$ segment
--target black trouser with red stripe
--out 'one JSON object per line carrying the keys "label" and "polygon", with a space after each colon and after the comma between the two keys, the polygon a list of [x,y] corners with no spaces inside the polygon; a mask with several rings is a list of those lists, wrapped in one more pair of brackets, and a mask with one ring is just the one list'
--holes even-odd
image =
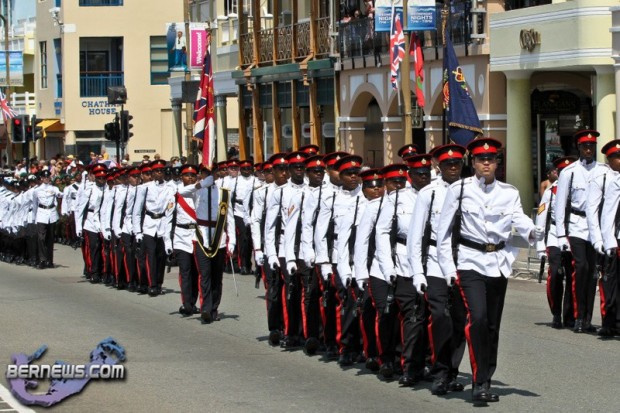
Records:
{"label": "black trouser with red stripe", "polygon": [[265,265],[263,266],[266,283],[266,290],[265,295],[267,311],[267,319],[269,331],[283,331],[283,307],[282,303],[283,299],[283,281],[280,274],[280,267],[276,268],[276,270],[272,270],[265,260]]}
{"label": "black trouser with red stripe", "polygon": [[318,339],[320,330],[321,320],[319,299],[320,295],[319,277],[314,268],[307,268],[300,259],[297,262],[299,266],[302,285],[301,305],[303,333],[305,339],[312,338]]}
{"label": "black trouser with red stripe", "polygon": [[127,285],[130,286],[137,287],[139,284],[139,280],[137,276],[135,249],[133,238],[130,234],[122,233],[120,242],[123,254],[122,259],[122,264],[126,278]]}
{"label": "black trouser with red stripe", "polygon": [[236,234],[236,259],[239,266],[249,271],[251,270],[251,259],[252,255],[251,250],[251,238],[250,227],[246,225],[242,217],[234,215]]}
{"label": "black trouser with red stripe", "polygon": [[134,247],[136,262],[136,266],[138,277],[138,287],[148,288],[149,284],[149,280],[147,272],[146,257],[145,249],[144,244],[144,240],[138,241],[134,236]]}
{"label": "black trouser with red stripe", "polygon": [[122,288],[126,287],[127,283],[127,276],[126,269],[124,263],[124,256],[123,245],[122,240],[120,234],[117,238],[114,234],[112,237],[112,242],[114,246],[114,272],[116,285],[118,288]]}
{"label": "black trouser with red stripe", "polygon": [[464,354],[465,346],[465,340],[464,331],[466,319],[466,313],[460,293],[457,287],[449,287],[443,277],[426,276],[427,284],[426,298],[430,312],[428,330],[433,363],[432,372],[435,379],[444,380],[448,382],[456,378],[458,374],[458,370]]}
{"label": "black trouser with red stripe", "polygon": [[360,353],[360,335],[359,324],[357,318],[357,312],[356,303],[357,295],[352,287],[343,284],[340,276],[334,274],[335,297],[337,302],[336,310],[336,338],[340,354],[355,353]]}
{"label": "black trouser with red stripe", "polygon": [[573,272],[572,289],[574,312],[575,318],[583,321],[584,327],[588,327],[591,322],[593,311],[597,280],[597,274],[596,265],[597,255],[591,243],[576,237],[569,237],[569,241],[573,258],[574,274]]}
{"label": "black trouser with red stripe", "polygon": [[[378,357],[377,339],[375,331],[376,310],[374,306],[373,301],[369,293],[369,289],[366,281],[366,285],[363,291],[357,290],[359,294],[362,294],[362,303],[359,309],[360,312],[359,317],[360,330],[364,355],[368,358],[374,358]],[[362,281],[357,281],[358,285]]]}
{"label": "black trouser with red stripe", "polygon": [[198,299],[199,294],[198,281],[198,270],[196,265],[196,261],[193,254],[185,251],[176,249],[174,251],[177,263],[179,267],[179,283],[181,290],[181,298],[183,306],[187,309],[192,309],[195,305]]}
{"label": "black trouser with red stripe", "polygon": [[561,318],[566,326],[574,323],[574,313],[571,289],[573,272],[571,252],[566,251],[562,252],[558,247],[547,247],[547,253],[548,261],[547,296],[550,309],[553,316]]}
{"label": "black trouser with red stripe", "polygon": [[301,281],[299,273],[289,274],[286,265],[286,261],[284,257],[279,257],[279,261],[283,280],[283,297],[284,335],[294,340],[303,337],[301,307]]}
{"label": "black trouser with red stripe", "polygon": [[497,361],[500,326],[508,279],[503,276],[497,277],[489,277],[472,270],[464,270],[458,272],[457,286],[459,287],[467,313],[467,324],[465,328],[465,335],[468,343],[473,382],[477,384],[483,384],[490,381],[496,369]]}
{"label": "black trouser with red stripe", "polygon": [[225,248],[220,248],[213,258],[209,258],[205,253],[202,247],[195,249],[195,258],[199,276],[200,300],[200,308],[201,312],[210,314],[212,319],[216,318],[222,295],[223,281],[223,276],[226,254]]}
{"label": "black trouser with red stripe", "polygon": [[158,236],[154,237],[146,234],[143,237],[143,247],[145,255],[146,271],[149,283],[149,287],[152,288],[160,287],[163,283],[165,264],[165,247],[163,238]]}
{"label": "black trouser with red stripe", "polygon": [[88,259],[89,261],[87,267],[87,278],[98,282],[100,279],[102,271],[102,247],[100,233],[91,232],[85,229],[84,233],[86,238],[86,244],[88,251]]}
{"label": "black trouser with red stripe", "polygon": [[600,281],[599,289],[601,305],[602,327],[613,329],[620,328],[620,306],[618,302],[620,291],[618,280],[619,276],[620,267],[618,254],[620,250],[618,250],[618,253],[612,257],[606,257],[605,262],[605,269],[604,274]]}
{"label": "black trouser with red stripe", "polygon": [[337,346],[336,332],[337,328],[336,323],[336,307],[335,286],[333,282],[333,265],[332,268],[332,273],[328,280],[323,279],[319,265],[316,268],[318,278],[320,276],[320,282],[321,296],[319,300],[322,325],[323,342],[326,347]]}
{"label": "black trouser with red stripe", "polygon": [[112,241],[108,240],[102,239],[102,248],[103,272],[103,276],[108,282],[108,277],[110,277],[110,281],[113,274],[113,265],[111,257],[112,257],[112,247],[111,245]]}
{"label": "black trouser with red stripe", "polygon": [[[396,337],[394,333],[396,325],[396,317],[398,314],[398,310],[395,299],[388,305],[388,293],[390,289],[389,285],[386,281],[370,276],[369,280],[368,289],[376,311],[375,325],[376,339],[381,364],[394,362],[395,355]],[[386,308],[390,308],[387,313]]]}
{"label": "black trouser with red stripe", "polygon": [[396,282],[395,299],[399,308],[399,317],[401,329],[401,342],[402,346],[401,355],[401,366],[404,373],[409,373],[411,376],[422,377],[424,372],[424,364],[427,346],[427,341],[425,328],[425,315],[426,303],[423,295],[418,294],[413,284],[413,280],[410,278],[398,276]]}

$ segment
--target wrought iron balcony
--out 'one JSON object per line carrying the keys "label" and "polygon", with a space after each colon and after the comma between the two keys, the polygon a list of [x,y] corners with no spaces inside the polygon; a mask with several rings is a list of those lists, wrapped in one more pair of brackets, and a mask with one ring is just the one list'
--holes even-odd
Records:
{"label": "wrought iron balcony", "polygon": [[80,79],[80,97],[94,97],[107,96],[107,88],[110,86],[122,86],[124,83],[124,76],[123,72],[81,72]]}

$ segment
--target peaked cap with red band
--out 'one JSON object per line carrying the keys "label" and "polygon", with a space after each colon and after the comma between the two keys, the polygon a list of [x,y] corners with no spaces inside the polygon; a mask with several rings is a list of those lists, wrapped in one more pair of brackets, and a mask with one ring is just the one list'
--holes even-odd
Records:
{"label": "peaked cap with red band", "polygon": [[268,163],[272,165],[273,167],[280,166],[287,166],[288,164],[286,159],[287,155],[286,153],[278,153],[273,155],[269,158]]}
{"label": "peaked cap with red band", "polygon": [[593,130],[582,130],[580,131],[579,131],[574,134],[574,138],[577,145],[585,143],[596,143],[597,139],[600,135],[599,131]]}
{"label": "peaked cap with red band", "polygon": [[419,154],[421,155],[416,155],[409,157],[406,159],[408,167],[411,169],[430,169],[431,165],[432,155],[428,154]]}
{"label": "peaked cap with red band", "polygon": [[159,159],[161,160],[154,160],[150,165],[151,170],[157,170],[162,169],[166,167],[166,161]]}
{"label": "peaked cap with red band", "polygon": [[92,173],[96,173],[102,171],[107,171],[107,168],[105,164],[101,164],[100,163],[93,165],[91,168]]}
{"label": "peaked cap with red band", "polygon": [[405,163],[398,163],[397,164],[393,164],[383,167],[380,172],[385,180],[392,179],[407,179],[407,175],[408,167]]}
{"label": "peaked cap with red band", "polygon": [[439,146],[433,149],[430,153],[435,159],[440,162],[448,160],[461,160],[464,156],[467,150],[466,148],[460,145],[456,144],[447,144],[445,145]]}
{"label": "peaked cap with red band", "polygon": [[350,155],[346,152],[334,152],[324,156],[323,160],[328,168],[333,168],[336,162],[341,158]]}
{"label": "peaked cap with red band", "polygon": [[240,166],[239,161],[238,159],[234,158],[232,159],[230,159],[227,163],[227,168],[238,167]]}
{"label": "peaked cap with red band", "polygon": [[339,174],[350,169],[360,169],[362,165],[363,159],[360,155],[348,155],[339,159],[334,165],[334,169],[338,170]]}
{"label": "peaked cap with red band", "polygon": [[310,156],[309,154],[304,152],[297,151],[289,154],[285,158],[288,164],[291,165],[304,164],[305,160]]}
{"label": "peaked cap with red band", "polygon": [[554,167],[558,169],[558,173],[559,172],[566,167],[573,163],[577,160],[577,158],[573,156],[568,156],[566,157],[561,157],[554,160],[553,163]]}
{"label": "peaked cap with red band", "polygon": [[267,162],[262,163],[261,168],[263,172],[270,172],[272,169],[272,165],[269,161],[265,161]]}
{"label": "peaked cap with red band", "polygon": [[467,145],[467,149],[473,157],[474,156],[493,155],[497,155],[499,151],[502,147],[502,143],[496,139],[488,137],[483,137],[475,140],[471,142]]}
{"label": "peaked cap with red band", "polygon": [[141,168],[137,167],[131,167],[129,170],[129,175],[132,176],[140,175],[141,172]]}
{"label": "peaked cap with red band", "polygon": [[298,151],[306,153],[310,155],[314,155],[318,154],[319,150],[319,146],[311,144],[310,145],[306,145],[299,148]]}
{"label": "peaked cap with red band", "polygon": [[397,153],[404,161],[407,158],[417,154],[418,153],[418,149],[416,145],[412,144],[407,144],[399,149]]}
{"label": "peaked cap with red band", "polygon": [[616,139],[611,141],[604,145],[601,151],[604,154],[608,157],[615,155],[617,155],[620,151],[620,139]]}
{"label": "peaked cap with red band", "polygon": [[306,158],[305,162],[304,162],[307,169],[311,169],[320,168],[325,169],[326,165],[323,159],[323,156],[319,155],[316,155]]}
{"label": "peaked cap with red band", "polygon": [[253,166],[253,160],[243,160],[241,161],[240,162],[240,167],[243,168],[252,168]]}
{"label": "peaked cap with red band", "polygon": [[360,174],[360,178],[361,178],[363,183],[364,183],[383,180],[383,175],[382,175],[380,170],[376,168],[372,168],[374,169],[369,169],[364,171]]}
{"label": "peaked cap with red band", "polygon": [[181,175],[186,174],[198,174],[199,171],[197,166],[193,165],[185,164],[187,165],[183,165],[181,169]]}

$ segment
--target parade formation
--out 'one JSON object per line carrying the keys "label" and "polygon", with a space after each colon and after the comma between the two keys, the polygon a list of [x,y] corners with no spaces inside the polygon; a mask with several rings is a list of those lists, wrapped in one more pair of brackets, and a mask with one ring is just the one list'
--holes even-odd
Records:
{"label": "parade formation", "polygon": [[[471,400],[480,404],[500,401],[491,384],[498,363],[499,337],[506,290],[518,250],[513,244],[514,237],[522,237],[548,261],[547,294],[554,328],[572,328],[577,333],[594,332],[606,338],[620,333],[620,307],[618,303],[618,231],[620,192],[620,140],[612,140],[601,149],[609,164],[595,162],[598,132],[586,130],[574,135],[580,158],[564,157],[555,160],[550,186],[542,196],[535,223],[523,211],[518,191],[511,185],[494,179],[502,144],[493,138],[480,137],[467,145],[445,144],[423,154],[410,144],[397,151],[403,161],[377,169],[365,167],[360,156],[339,151],[322,156],[317,145],[307,145],[293,152],[273,154],[265,163],[232,159],[208,167],[188,164],[174,167],[161,159],[123,168],[109,168],[98,162],[85,166],[80,163],[52,183],[49,171],[17,178],[5,175],[0,192],[0,258],[5,262],[54,269],[53,241],[81,249],[86,280],[154,297],[167,292],[162,286],[165,274],[177,268],[181,296],[179,312],[183,318],[196,314],[205,325],[219,321],[224,272],[255,277],[255,288],[265,287],[268,345],[301,350],[309,356],[319,353],[345,367],[360,363],[386,380],[397,379],[399,386],[410,387],[421,381],[432,381],[431,392],[438,396],[465,390],[458,377],[467,342],[472,374]],[[591,325],[597,281],[601,299],[602,326],[598,331]],[[464,164],[472,171],[464,177]]]}

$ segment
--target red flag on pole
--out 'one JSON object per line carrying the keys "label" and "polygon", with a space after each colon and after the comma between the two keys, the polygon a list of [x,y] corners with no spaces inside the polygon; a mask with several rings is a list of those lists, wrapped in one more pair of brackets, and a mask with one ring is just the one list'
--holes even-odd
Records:
{"label": "red flag on pole", "polygon": [[195,104],[194,119],[194,138],[203,140],[203,149],[202,164],[211,168],[215,155],[215,99],[213,87],[213,75],[210,48],[211,35],[207,30],[206,43],[207,45],[197,99]]}
{"label": "red flag on pole", "polygon": [[415,92],[418,106],[423,108],[425,105],[424,89],[423,84],[424,79],[423,56],[423,52],[420,40],[414,31],[411,35],[410,46],[410,54],[414,59],[414,63],[415,83],[416,85]]}

